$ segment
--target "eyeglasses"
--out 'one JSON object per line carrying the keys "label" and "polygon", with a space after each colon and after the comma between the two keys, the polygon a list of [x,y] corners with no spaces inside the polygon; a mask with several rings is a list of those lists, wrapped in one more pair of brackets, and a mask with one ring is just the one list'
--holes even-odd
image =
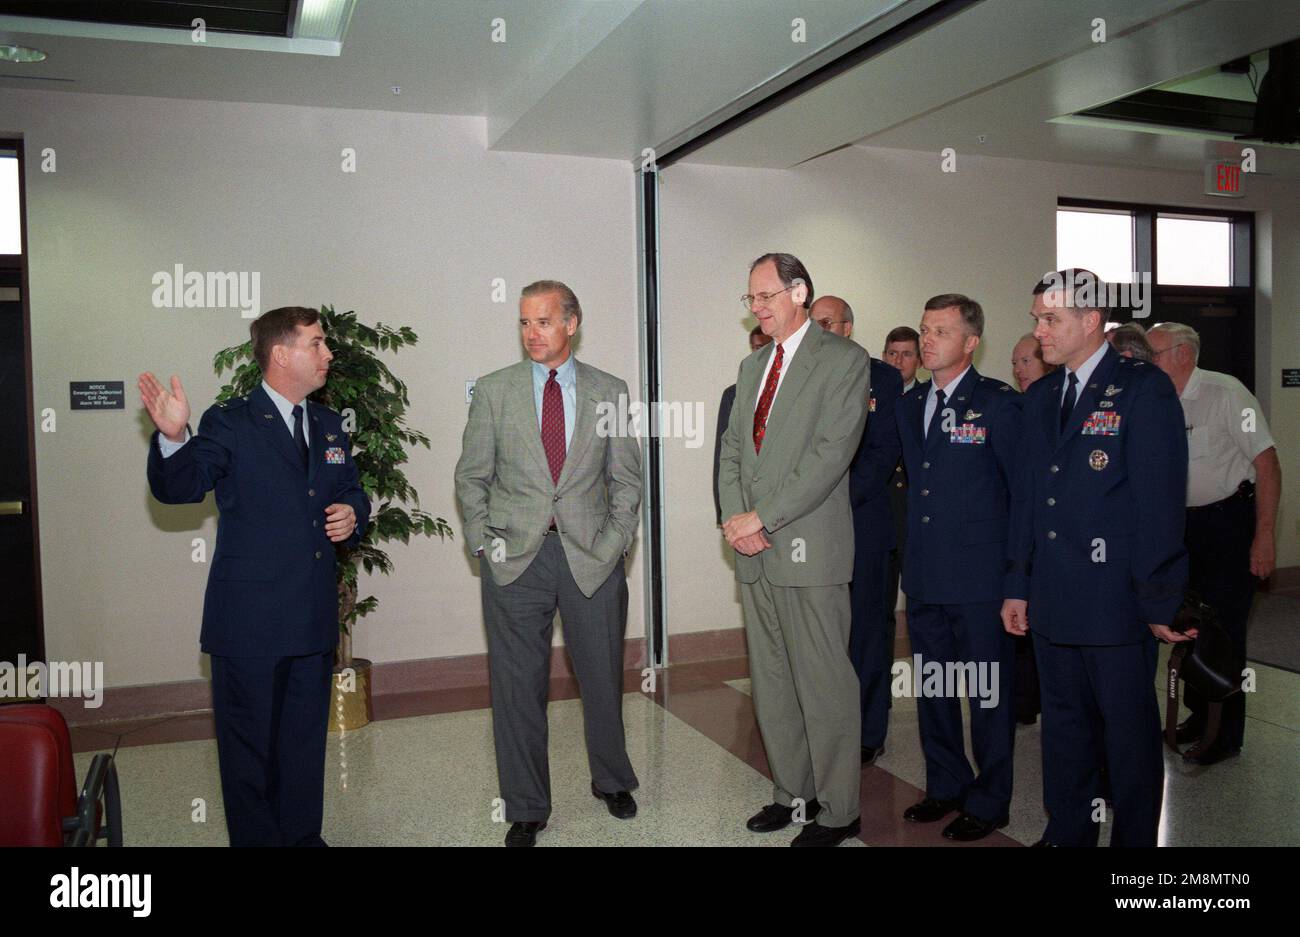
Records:
{"label": "eyeglasses", "polygon": [[746,294],[741,296],[740,300],[743,306],[748,310],[752,311],[756,302],[765,307],[776,296],[793,289],[793,285],[783,290],[773,293],[761,292],[757,294]]}
{"label": "eyeglasses", "polygon": [[1153,359],[1159,357],[1159,356],[1180,346],[1186,344],[1185,342],[1176,342],[1167,348],[1157,351],[1153,350]]}

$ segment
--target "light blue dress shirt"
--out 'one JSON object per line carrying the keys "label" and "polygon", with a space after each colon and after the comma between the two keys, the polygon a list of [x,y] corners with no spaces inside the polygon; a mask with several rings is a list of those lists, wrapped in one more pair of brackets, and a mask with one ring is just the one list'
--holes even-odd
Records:
{"label": "light blue dress shirt", "polygon": [[[565,435],[566,453],[570,450],[576,416],[576,369],[574,357],[571,353],[566,360],[557,370],[556,380],[561,389],[565,423]],[[534,392],[536,412],[539,430],[541,429],[545,386],[549,378],[550,369],[533,361]]]}
{"label": "light blue dress shirt", "polygon": [[922,428],[923,432],[923,438],[927,438],[931,421],[938,404],[937,391],[944,390],[946,402],[951,403],[952,394],[971,368],[969,363],[955,378],[942,388],[939,388],[932,376],[930,388],[927,393],[923,416]]}
{"label": "light blue dress shirt", "polygon": [[[1106,353],[1109,346],[1104,340],[1101,345],[1083,362],[1075,373],[1077,377],[1076,406],[1081,398],[1086,384]],[[1065,377],[1060,395],[1058,408],[1064,405],[1065,397],[1069,387],[1068,377],[1071,372],[1067,366],[1062,368]]]}

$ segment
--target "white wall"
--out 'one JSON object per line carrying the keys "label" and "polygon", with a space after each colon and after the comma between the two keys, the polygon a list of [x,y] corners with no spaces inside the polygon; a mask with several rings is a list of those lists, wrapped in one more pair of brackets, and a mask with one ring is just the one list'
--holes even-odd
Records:
{"label": "white wall", "polygon": [[[1284,501],[1278,527],[1278,565],[1300,565],[1297,523],[1300,507],[1295,480],[1300,477],[1300,390],[1280,390],[1280,369],[1300,364],[1300,186],[1257,177],[1248,180],[1249,198],[1227,203],[1203,196],[1201,175],[961,156],[956,173],[941,173],[939,154],[849,147],[790,171],[676,165],[664,171],[662,193],[664,389],[666,399],[705,400],[708,417],[716,419],[718,400],[747,350],[746,330],[753,325],[737,299],[746,290],[748,263],[767,250],[798,254],[809,269],[817,295],[839,294],[853,306],[857,323],[853,337],[879,357],[885,334],[896,324],[918,325],[924,300],[942,292],[964,292],[983,303],[987,326],[975,365],[984,373],[1010,381],[1010,347],[1030,326],[1028,293],[1033,280],[1055,267],[1055,208],[1061,196],[1257,210],[1257,389],[1283,459]],[[715,526],[710,485],[712,447],[695,450],[669,445],[666,456],[668,627],[673,634],[741,625],[727,551]]]}
{"label": "white wall", "polygon": [[[579,357],[638,385],[634,180],[625,162],[485,151],[481,119],[6,90],[0,94],[0,131],[25,137],[36,409],[53,408],[59,429],[36,435],[47,651],[52,659],[102,659],[110,687],[193,679],[204,673],[196,638],[207,566],[191,563],[191,539],[215,534],[215,509],[155,505],[144,482],[146,420],[131,397],[124,412],[68,413],[69,380],[133,380],[140,370],[181,374],[197,410],[208,405],[222,383],[211,370],[212,353],[246,338],[248,321],[232,310],[158,310],[151,306],[153,273],[171,268],[260,271],[262,306],[327,303],[419,332],[421,344],[389,359],[412,393],[411,425],[430,434],[434,451],[414,450],[408,472],[426,508],[451,520],[458,539],[390,546],[397,572],[369,582],[382,607],[358,629],[356,652],[382,662],[484,652],[477,574],[464,552],[451,482],[465,416],[464,381],[518,359],[514,297],[526,281],[553,276],[574,285],[586,311]],[[747,316],[739,303],[749,261],[766,250],[792,250],[808,263],[818,294],[842,294],[858,312],[857,338],[876,355],[890,326],[917,323],[924,299],[938,292],[963,291],[982,301],[989,319],[978,367],[1008,380],[1010,346],[1028,326],[1026,285],[1054,264],[1054,211],[1058,195],[1202,205],[1200,176],[962,157],[957,174],[940,174],[935,154],[848,147],[790,172],[677,165],[666,171],[662,190],[664,387],[666,400],[704,402],[706,442],[694,449],[680,438],[666,440],[669,626],[671,634],[740,626],[731,566],[713,522],[710,477],[716,403],[746,349]],[[1228,207],[1258,210],[1258,387],[1290,481],[1300,477],[1300,392],[1279,389],[1280,368],[1300,365],[1300,186],[1258,178],[1248,199]],[[1279,565],[1300,565],[1296,499],[1289,498],[1279,523]],[[642,548],[629,568],[631,637],[642,636]],[[490,303],[490,280],[505,277],[511,301]],[[357,173],[339,171],[343,147],[357,148]],[[42,150],[54,147],[58,172],[41,172]]]}
{"label": "white wall", "polygon": [[[181,374],[197,416],[221,387],[210,362],[215,351],[247,339],[248,321],[235,310],[153,309],[151,276],[171,269],[261,272],[261,307],[328,304],[418,332],[421,344],[388,360],[410,389],[409,425],[430,435],[433,450],[414,449],[407,472],[426,509],[451,521],[457,540],[389,545],[396,573],[366,583],[382,604],[358,629],[355,652],[382,662],[484,652],[477,570],[465,554],[451,482],[466,414],[464,381],[520,359],[516,299],[523,284],[542,277],[566,280],[584,303],[581,358],[638,386],[634,192],[631,166],[620,161],[486,152],[483,120],[380,112],[37,92],[0,92],[0,132],[22,134],[25,144],[35,406],[55,411],[57,431],[37,434],[38,488],[47,652],[52,659],[102,659],[109,687],[193,679],[205,671],[198,648],[199,617],[208,567],[191,562],[191,539],[205,537],[211,554],[216,509],[154,504],[145,482],[146,425],[133,384],[140,370]],[[69,413],[69,381],[124,380],[129,394],[125,412]],[[630,568],[630,637],[643,635],[640,547]],[[504,277],[510,298],[503,305],[490,302],[490,282]],[[341,172],[342,148],[356,147],[357,173]],[[42,150],[54,148],[57,172],[41,172]]]}

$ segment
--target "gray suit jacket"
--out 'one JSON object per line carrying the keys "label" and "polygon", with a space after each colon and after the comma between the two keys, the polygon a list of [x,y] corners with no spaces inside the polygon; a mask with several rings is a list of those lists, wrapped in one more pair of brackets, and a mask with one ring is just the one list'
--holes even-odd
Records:
{"label": "gray suit jacket", "polygon": [[471,550],[482,548],[495,583],[506,585],[518,578],[536,557],[553,517],[574,579],[584,595],[591,596],[630,549],[638,522],[642,480],[640,441],[634,436],[596,432],[601,413],[618,413],[619,395],[629,393],[625,381],[576,360],[576,425],[558,484],[553,483],[541,439],[534,393],[532,361],[525,360],[480,378],[476,383],[455,475],[456,495],[465,520],[465,539]]}
{"label": "gray suit jacket", "polygon": [[870,358],[858,344],[827,332],[814,321],[790,362],[769,415],[761,454],[754,454],[753,417],[763,375],[776,343],[765,346],[741,362],[734,407],[722,443],[719,484],[723,520],[754,509],[763,523],[773,546],[750,558],[736,552],[736,579],[751,584],[762,575],[775,586],[824,586],[850,582],[853,569],[854,533],[849,494],[848,470],[865,428],[870,390]]}

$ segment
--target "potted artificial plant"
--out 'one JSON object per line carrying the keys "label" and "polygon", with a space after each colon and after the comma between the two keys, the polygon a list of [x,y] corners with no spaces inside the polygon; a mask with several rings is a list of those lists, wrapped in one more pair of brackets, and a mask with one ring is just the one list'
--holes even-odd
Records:
{"label": "potted artificial plant", "polygon": [[[357,728],[369,721],[371,710],[369,661],[352,657],[352,627],[379,604],[373,595],[358,600],[358,568],[390,574],[393,564],[379,544],[399,539],[406,544],[413,534],[444,538],[454,535],[446,520],[418,510],[419,498],[400,467],[407,461],[406,444],[421,444],[430,449],[428,436],[404,426],[404,414],[409,401],[406,385],[392,374],[377,353],[416,344],[418,336],[408,327],[392,329],[378,322],[373,328],[357,321],[355,312],[336,313],[332,307],[320,307],[321,323],[333,356],[326,385],[311,395],[311,399],[342,414],[363,488],[374,505],[367,530],[357,547],[336,546],[339,605],[339,643],[336,651],[334,696],[331,704],[330,727],[333,732]],[[232,380],[221,388],[218,401],[248,394],[260,384],[263,375],[253,357],[251,341],[219,351],[213,360],[217,375],[233,368]]]}

